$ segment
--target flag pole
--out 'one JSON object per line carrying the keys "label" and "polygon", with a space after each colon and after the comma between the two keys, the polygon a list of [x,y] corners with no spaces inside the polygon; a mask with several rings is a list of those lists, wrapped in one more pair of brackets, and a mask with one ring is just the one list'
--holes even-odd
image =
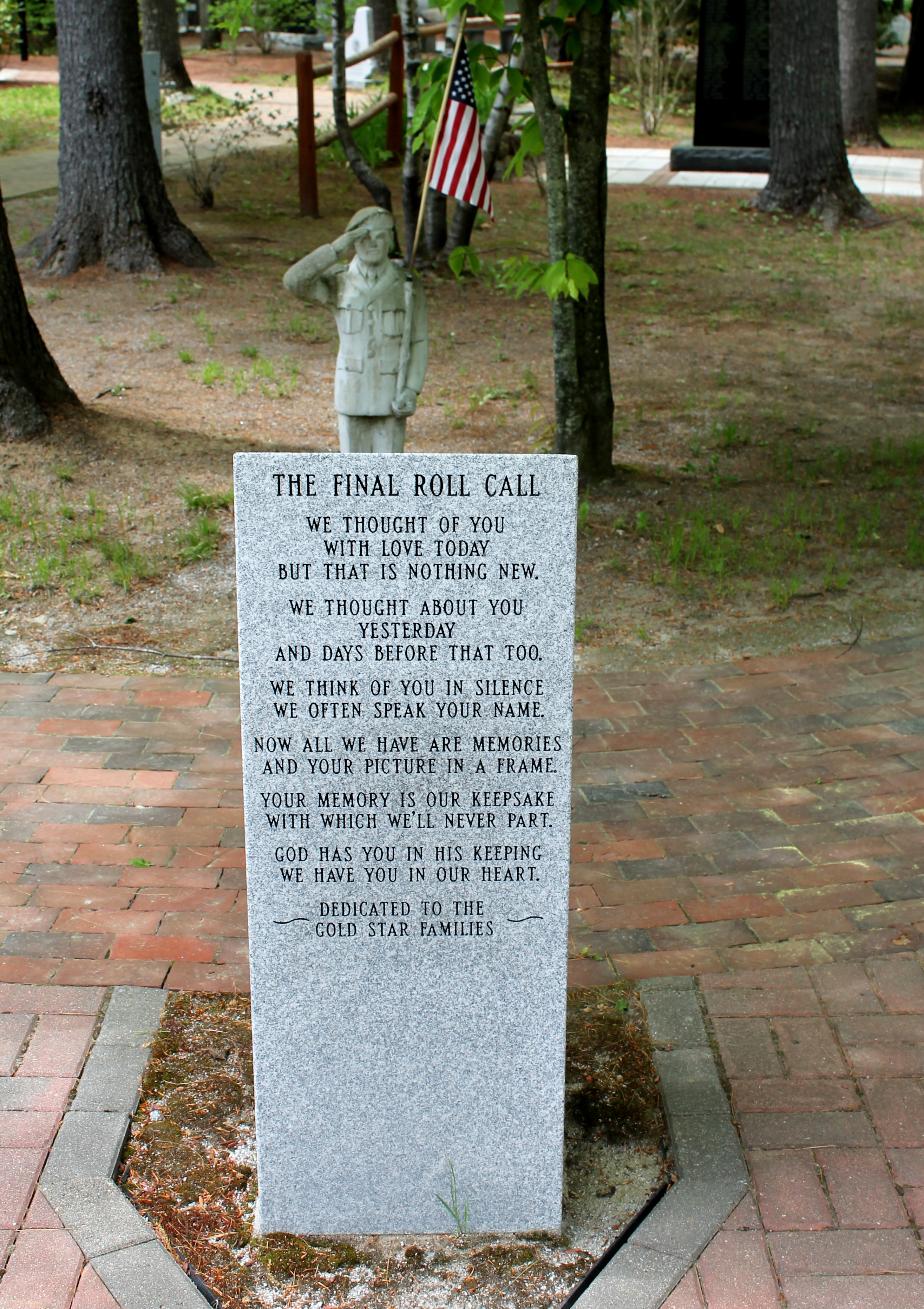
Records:
{"label": "flag pole", "polygon": [[414,241],[408,264],[409,269],[413,266],[424,222],[429,187],[436,156],[436,150],[448,103],[452,83],[462,46],[468,12],[466,7],[462,9],[459,28],[452,56],[447,80],[426,171],[421,195]]}

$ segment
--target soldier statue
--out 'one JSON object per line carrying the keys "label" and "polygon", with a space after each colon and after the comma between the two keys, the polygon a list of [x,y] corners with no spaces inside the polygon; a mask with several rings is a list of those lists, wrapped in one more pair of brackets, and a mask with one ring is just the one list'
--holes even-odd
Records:
{"label": "soldier statue", "polygon": [[[403,451],[407,416],[414,413],[427,363],[426,307],[422,289],[390,256],[395,244],[395,224],[390,211],[368,206],[354,215],[343,234],[331,244],[321,245],[287,270],[283,280],[285,288],[301,298],[329,304],[335,313],[340,342],[336,365],[335,394],[341,453],[393,453]],[[343,261],[352,249],[354,255],[349,263]]]}

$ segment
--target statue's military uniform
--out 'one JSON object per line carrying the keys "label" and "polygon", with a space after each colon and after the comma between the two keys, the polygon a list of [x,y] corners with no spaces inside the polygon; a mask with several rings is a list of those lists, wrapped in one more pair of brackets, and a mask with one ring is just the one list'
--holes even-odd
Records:
{"label": "statue's military uniform", "polygon": [[[302,299],[312,299],[332,306],[336,319],[340,342],[336,365],[335,405],[341,420],[341,436],[347,436],[351,450],[389,448],[390,435],[383,444],[373,438],[368,420],[377,418],[401,442],[393,448],[403,448],[404,418],[394,418],[391,407],[396,398],[406,313],[406,280],[402,269],[390,260],[379,270],[365,269],[355,256],[349,265],[339,262],[334,247],[325,244],[306,256],[285,273],[284,286]],[[422,386],[427,362],[427,331],[425,299],[418,285],[413,284],[411,295],[412,315],[404,385],[418,394]],[[367,421],[351,424],[353,418]]]}

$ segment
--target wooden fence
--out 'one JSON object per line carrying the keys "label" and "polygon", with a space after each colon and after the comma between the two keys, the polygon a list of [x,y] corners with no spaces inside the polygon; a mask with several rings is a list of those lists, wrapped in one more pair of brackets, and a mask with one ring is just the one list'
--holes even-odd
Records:
{"label": "wooden fence", "polygon": [[[319,214],[317,151],[338,139],[335,129],[318,136],[315,128],[314,81],[332,73],[332,62],[314,64],[311,53],[299,52],[296,57],[299,199],[301,215],[317,218]],[[400,18],[392,17],[392,29],[364,50],[346,59],[345,67],[353,66],[386,50],[390,50],[388,91],[384,97],[350,120],[351,128],[359,127],[385,111],[388,115],[386,134],[387,149],[394,160],[400,158],[404,123],[404,54]],[[466,24],[466,31],[497,30],[497,22],[487,18],[470,18]],[[443,22],[419,26],[418,35],[423,38],[445,34],[448,24]],[[507,15],[510,26],[518,20],[518,15]]]}

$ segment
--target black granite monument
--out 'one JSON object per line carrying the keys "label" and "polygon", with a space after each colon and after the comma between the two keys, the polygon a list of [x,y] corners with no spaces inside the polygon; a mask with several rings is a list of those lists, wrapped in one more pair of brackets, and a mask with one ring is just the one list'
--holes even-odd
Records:
{"label": "black granite monument", "polygon": [[769,170],[769,0],[701,0],[693,145],[686,143],[673,147],[670,166],[675,170],[742,171],[765,172]]}

